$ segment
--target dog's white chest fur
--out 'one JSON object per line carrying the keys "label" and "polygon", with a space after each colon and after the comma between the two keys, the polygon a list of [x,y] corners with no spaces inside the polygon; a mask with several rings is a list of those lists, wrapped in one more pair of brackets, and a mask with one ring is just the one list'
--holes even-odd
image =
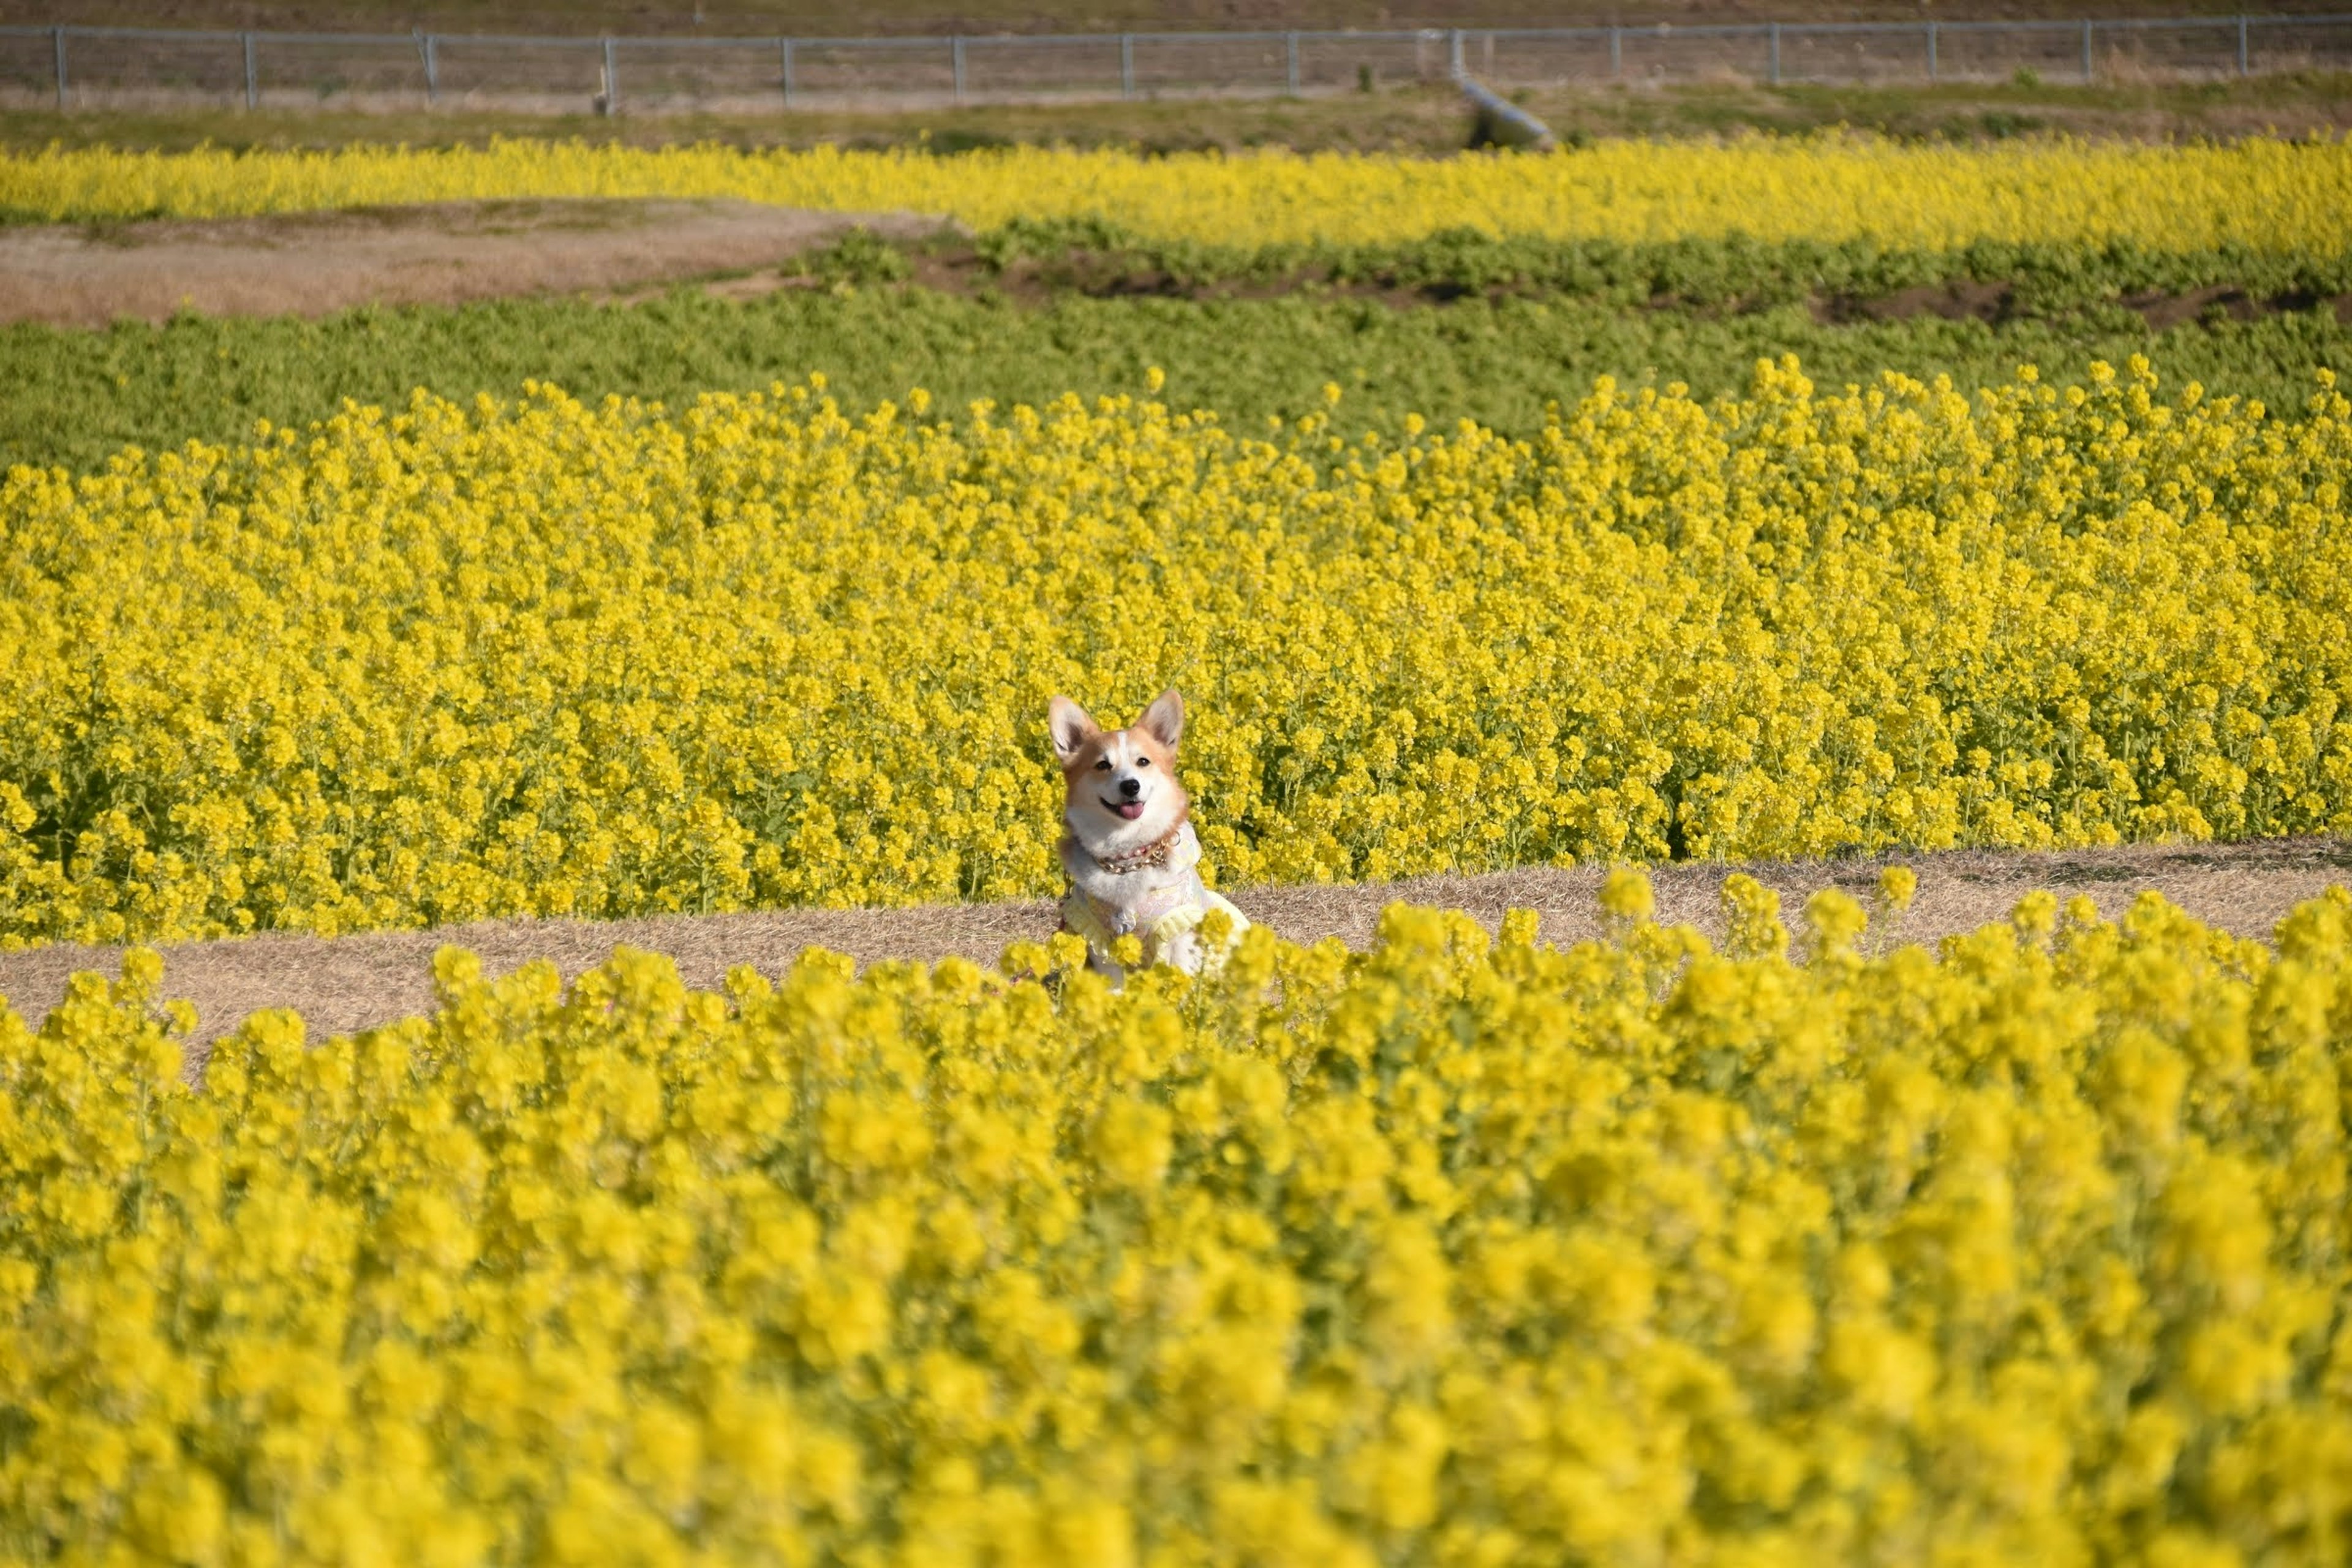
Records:
{"label": "dog's white chest fur", "polygon": [[1108,949],[1120,936],[1134,935],[1142,942],[1144,966],[1166,963],[1198,973],[1207,955],[1202,949],[1198,930],[1211,909],[1223,910],[1236,934],[1250,923],[1236,908],[1207,887],[1199,871],[1201,848],[1189,821],[1178,828],[1164,861],[1121,871],[1101,865],[1073,836],[1064,838],[1060,855],[1072,886],[1062,905],[1063,925],[1087,942],[1091,966],[1114,975],[1120,971]]}
{"label": "dog's white chest fur", "polygon": [[1088,901],[1117,935],[1138,932],[1182,904],[1190,895],[1206,890],[1197,870],[1202,853],[1195,831],[1188,820],[1178,828],[1164,861],[1121,871],[1107,868],[1084,847],[1074,833],[1065,837],[1060,847],[1061,860],[1076,891]]}

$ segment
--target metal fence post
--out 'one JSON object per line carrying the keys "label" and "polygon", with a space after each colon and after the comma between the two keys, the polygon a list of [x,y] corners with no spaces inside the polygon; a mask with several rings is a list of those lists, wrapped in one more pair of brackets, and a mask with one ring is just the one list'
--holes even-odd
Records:
{"label": "metal fence post", "polygon": [[1299,36],[1296,30],[1286,35],[1286,89],[1290,96],[1297,97],[1300,91],[1300,66]]}
{"label": "metal fence post", "polygon": [[244,66],[246,107],[250,110],[257,107],[257,67],[255,37],[249,30],[240,34]]}
{"label": "metal fence post", "polygon": [[2081,46],[2081,73],[2083,81],[2087,84],[2094,79],[2093,33],[2094,23],[2086,19],[2082,23]]}
{"label": "metal fence post", "polygon": [[1135,94],[1135,83],[1132,35],[1124,33],[1119,36],[1120,77],[1122,97],[1131,99]]}
{"label": "metal fence post", "polygon": [[1462,29],[1456,27],[1449,31],[1449,75],[1457,79],[1465,73],[1465,68]]}
{"label": "metal fence post", "polygon": [[1774,88],[1781,84],[1780,24],[1776,21],[1769,24],[1769,82]]}
{"label": "metal fence post", "polygon": [[2242,13],[2236,20],[2237,64],[2238,74],[2242,78],[2250,75],[2249,43],[2249,20]]}
{"label": "metal fence post", "polygon": [[1621,27],[1612,25],[1609,30],[1610,68],[1612,79],[1622,78],[1622,70]]}
{"label": "metal fence post", "polygon": [[793,100],[794,84],[793,80],[794,46],[791,38],[785,37],[779,40],[779,47],[782,74],[782,91],[784,107],[790,108]]}
{"label": "metal fence post", "polygon": [[1930,20],[1926,26],[1927,37],[1927,58],[1928,80],[1932,84],[1938,80],[1937,36],[1937,24]]}
{"label": "metal fence post", "polygon": [[960,105],[965,101],[966,89],[965,50],[963,37],[959,34],[951,37],[951,57],[954,101]]}
{"label": "metal fence post", "polygon": [[613,116],[617,110],[617,79],[614,40],[610,36],[602,39],[604,82],[603,114],[607,117]]}
{"label": "metal fence post", "polygon": [[60,111],[67,107],[68,82],[66,30],[63,26],[53,27],[53,54],[57,104]]}
{"label": "metal fence post", "polygon": [[418,41],[427,92],[428,106],[437,105],[437,68],[436,37],[430,34],[420,34]]}

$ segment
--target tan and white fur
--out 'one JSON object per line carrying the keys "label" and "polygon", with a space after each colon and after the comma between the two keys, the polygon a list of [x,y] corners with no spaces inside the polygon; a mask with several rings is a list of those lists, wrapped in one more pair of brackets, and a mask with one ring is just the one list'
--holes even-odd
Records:
{"label": "tan and white fur", "polygon": [[1189,799],[1176,773],[1177,752],[1184,723],[1183,700],[1173,689],[1164,692],[1128,728],[1106,731],[1077,703],[1058,695],[1049,704],[1049,735],[1066,779],[1065,836],[1060,844],[1060,858],[1073,888],[1065,903],[1065,928],[1088,937],[1091,966],[1117,976],[1120,967],[1098,945],[1091,927],[1145,938],[1148,960],[1198,973],[1207,957],[1197,928],[1199,916],[1212,907],[1225,909],[1238,931],[1248,923],[1229,903],[1207,889],[1199,873],[1199,841],[1189,821]]}

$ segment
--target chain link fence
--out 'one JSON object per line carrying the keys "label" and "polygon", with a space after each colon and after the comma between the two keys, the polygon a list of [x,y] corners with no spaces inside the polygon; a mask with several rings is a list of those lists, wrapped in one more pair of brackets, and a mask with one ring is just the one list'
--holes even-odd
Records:
{"label": "chain link fence", "polygon": [[2010,79],[2028,70],[2045,82],[2202,79],[2352,68],[2352,16],[2250,16],[2134,20],[1667,25],[1523,29],[1152,33],[929,37],[569,37],[211,32],[90,27],[0,27],[0,103],[98,108],[212,102],[275,108],[408,109],[440,106],[553,112],[897,107],[1180,96],[1319,94],[1384,84],[1443,81],[1464,70],[1497,88],[1723,81],[1842,84]]}

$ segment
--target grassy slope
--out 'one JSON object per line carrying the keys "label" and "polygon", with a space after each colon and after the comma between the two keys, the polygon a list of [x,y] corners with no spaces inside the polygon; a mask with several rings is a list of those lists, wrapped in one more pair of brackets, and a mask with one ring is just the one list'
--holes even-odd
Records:
{"label": "grassy slope", "polygon": [[26,327],[0,330],[0,362],[11,365],[10,396],[0,398],[0,461],[91,467],[121,446],[242,437],[257,417],[296,423],[330,414],[341,399],[395,404],[419,384],[451,396],[513,393],[526,377],[546,377],[583,398],[615,392],[679,401],[702,389],[751,389],[822,370],[847,405],[868,405],[924,385],[950,411],[977,397],[1038,403],[1066,392],[1139,391],[1147,366],[1167,370],[1171,402],[1216,409],[1239,427],[1316,407],[1327,379],[1348,389],[1342,422],[1385,429],[1412,411],[1523,432],[1539,426],[1547,401],[1577,398],[1597,375],[1685,382],[1706,394],[1740,387],[1758,356],[1794,352],[1821,383],[1863,381],[1889,367],[1925,377],[1943,372],[1967,387],[2005,381],[2027,361],[2053,378],[2081,378],[2089,362],[2147,353],[2174,386],[2188,379],[2292,409],[2307,395],[2315,364],[2352,375],[2352,333],[2324,311],[2155,332],[2122,311],[1998,326],[1931,318],[1844,326],[1820,326],[1801,306],[1737,315],[1612,308],[1588,300],[1507,300],[1399,310],[1370,300],[1293,295],[1262,300],[1106,300],[1069,296],[1038,307],[889,284],[835,292],[789,290],[738,304],[685,289],[637,307],[537,300],[457,309],[366,310],[315,321],[182,319],[159,328],[127,323],[99,334]]}
{"label": "grassy slope", "polygon": [[[1131,145],[1155,151],[1276,145],[1303,149],[1393,149],[1442,154],[1463,145],[1468,122],[1459,97],[1448,89],[1409,87],[1300,100],[1181,100],[990,106],[906,112],[852,112],[816,108],[760,115],[536,116],[459,110],[403,113],[212,110],[0,111],[0,150],[104,144],[179,151],[206,143],[233,149],[329,146],[362,140],[426,146],[484,142],[495,136],[535,136],[655,143],[711,140],[743,145],[929,145],[940,150],[1011,142]],[[1846,124],[1905,137],[1984,139],[2040,131],[2090,135],[2183,139],[2352,126],[2352,75],[2319,73],[2234,82],[2074,85],[1954,84],[1933,88],[1761,87],[1739,83],[1534,91],[1527,104],[1563,135],[1657,135],[1797,132]]]}

